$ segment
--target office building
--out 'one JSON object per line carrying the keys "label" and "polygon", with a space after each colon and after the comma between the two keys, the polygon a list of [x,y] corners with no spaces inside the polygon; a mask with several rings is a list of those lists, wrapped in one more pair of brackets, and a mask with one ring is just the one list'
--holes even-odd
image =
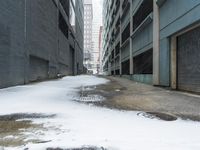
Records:
{"label": "office building", "polygon": [[92,31],[93,15],[93,9],[92,0],[84,0],[84,66],[89,70],[87,71],[92,71],[92,65],[93,55],[92,51],[93,53],[92,40]]}

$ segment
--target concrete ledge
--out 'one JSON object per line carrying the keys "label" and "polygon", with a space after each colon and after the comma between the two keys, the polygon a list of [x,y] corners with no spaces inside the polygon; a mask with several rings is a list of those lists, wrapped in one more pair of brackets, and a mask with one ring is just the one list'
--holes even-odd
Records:
{"label": "concrete ledge", "polygon": [[[138,74],[134,75],[121,75],[122,78],[124,78],[138,82],[147,84],[152,85],[153,83],[153,75],[151,74]],[[118,77],[117,74],[116,77]]]}
{"label": "concrete ledge", "polygon": [[131,80],[130,75],[121,75],[121,77],[125,78],[130,80],[130,78]]}
{"label": "concrete ledge", "polygon": [[166,1],[167,0],[157,0],[156,3],[160,8]]}
{"label": "concrete ledge", "polygon": [[153,79],[152,81],[153,77],[153,75],[151,74],[139,74],[135,75],[131,75],[130,78],[130,79],[138,82],[149,84],[152,85],[153,81],[152,83]]}
{"label": "concrete ledge", "polygon": [[139,33],[149,24],[153,21],[153,13],[150,13],[145,19],[135,30],[132,34],[131,37],[133,38]]}

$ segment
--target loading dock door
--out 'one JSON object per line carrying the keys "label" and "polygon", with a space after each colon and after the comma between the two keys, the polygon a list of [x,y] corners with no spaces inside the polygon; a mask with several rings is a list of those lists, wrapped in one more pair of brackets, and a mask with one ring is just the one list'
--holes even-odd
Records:
{"label": "loading dock door", "polygon": [[198,27],[178,37],[177,42],[177,83],[178,89],[183,90],[195,92],[200,93],[200,27]]}

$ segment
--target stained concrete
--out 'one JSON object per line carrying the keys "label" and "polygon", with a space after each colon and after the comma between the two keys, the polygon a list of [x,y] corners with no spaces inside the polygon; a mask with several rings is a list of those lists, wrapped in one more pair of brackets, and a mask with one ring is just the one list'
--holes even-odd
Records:
{"label": "stained concrete", "polygon": [[110,77],[104,77],[112,81],[107,84],[98,86],[93,90],[87,93],[90,94],[98,94],[104,96],[106,100],[99,102],[95,102],[96,105],[110,108],[114,109],[127,110],[139,111],[146,112],[150,114],[159,114],[156,116],[161,116],[164,114],[170,115],[176,117],[180,117],[183,119],[188,119],[200,121],[200,95],[190,94],[192,93],[187,93],[179,91],[175,91],[168,89],[157,87],[136,82],[123,78],[118,77],[114,77],[108,76]]}
{"label": "stained concrete", "polygon": [[[36,136],[34,138],[30,138],[30,140],[26,134],[27,133],[35,135],[43,135],[42,131],[50,130],[43,126],[43,124],[36,124],[31,121],[31,119],[42,118],[51,118],[55,116],[55,115],[34,114],[27,114],[20,113],[16,114],[12,114],[4,115],[0,115],[0,146],[5,147],[15,147],[25,145],[29,143],[33,143],[37,144],[42,143],[47,143],[51,141],[46,141],[38,139]],[[36,132],[39,131],[41,132]]]}

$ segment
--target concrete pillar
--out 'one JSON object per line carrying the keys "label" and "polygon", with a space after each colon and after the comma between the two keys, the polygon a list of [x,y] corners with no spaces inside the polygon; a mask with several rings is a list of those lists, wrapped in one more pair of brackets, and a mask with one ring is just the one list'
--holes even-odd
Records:
{"label": "concrete pillar", "polygon": [[160,81],[159,77],[159,73],[160,69],[159,68],[160,54],[159,50],[160,52],[159,35],[160,30],[159,15],[159,8],[157,4],[156,3],[157,0],[153,0],[153,84],[155,85],[159,85]]}
{"label": "concrete pillar", "polygon": [[[121,20],[120,23],[120,34],[119,32],[120,36],[119,34],[120,38],[120,46],[119,59],[119,66],[120,68],[119,67],[120,71],[120,77],[122,74],[122,66],[121,62],[122,62],[121,52],[122,38],[122,31]],[[122,3],[120,3],[120,17],[122,14]]]}
{"label": "concrete pillar", "polygon": [[[116,71],[115,73],[116,67],[116,60],[115,62],[116,51],[115,46],[116,48],[116,44],[114,44],[115,48],[114,46],[114,77],[116,75]],[[116,42],[115,41],[115,43],[116,43]]]}
{"label": "concrete pillar", "polygon": [[[111,62],[110,61],[111,51],[109,48],[109,52],[108,57],[109,55],[108,60],[108,75],[111,75]],[[110,46],[108,47],[110,48]]]}
{"label": "concrete pillar", "polygon": [[177,87],[177,56],[176,58],[177,54],[176,55],[177,51],[176,49],[177,47],[177,37],[175,36],[174,35],[171,39],[171,65],[170,63],[171,67],[171,87],[172,89],[176,89]]}
{"label": "concrete pillar", "polygon": [[[130,36],[130,55],[129,53],[130,57],[130,75],[133,75],[133,63],[132,50],[133,46],[132,39]],[[132,0],[129,0],[130,4],[130,35],[132,35],[133,28],[133,24],[132,9]]]}
{"label": "concrete pillar", "polygon": [[[119,67],[120,71],[120,75],[122,75],[122,65],[121,61],[122,63],[121,53],[121,49],[120,47],[119,60],[119,65],[120,69]],[[121,45],[121,44],[120,43],[120,45]]]}

